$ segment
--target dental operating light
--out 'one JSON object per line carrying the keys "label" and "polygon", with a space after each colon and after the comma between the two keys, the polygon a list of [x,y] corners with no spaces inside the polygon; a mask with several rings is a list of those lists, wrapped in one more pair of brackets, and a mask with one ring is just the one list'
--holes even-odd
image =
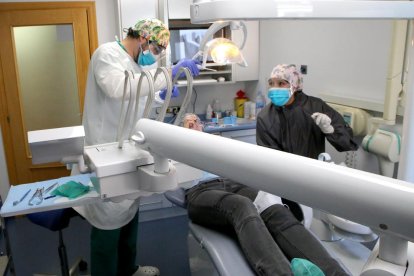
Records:
{"label": "dental operating light", "polygon": [[[193,59],[197,59],[198,57],[202,56],[203,60],[202,64],[202,68],[205,68],[208,56],[211,56],[215,64],[221,65],[232,64],[237,64],[241,66],[246,67],[247,63],[244,58],[241,51],[243,48],[246,41],[247,32],[246,27],[244,23],[240,21],[227,21],[223,22],[216,22],[211,25],[205,34],[200,44],[199,51],[194,55]],[[229,26],[231,30],[239,30],[243,31],[243,40],[240,45],[237,45],[232,41],[226,38],[216,38],[212,39],[214,34],[227,26]]]}

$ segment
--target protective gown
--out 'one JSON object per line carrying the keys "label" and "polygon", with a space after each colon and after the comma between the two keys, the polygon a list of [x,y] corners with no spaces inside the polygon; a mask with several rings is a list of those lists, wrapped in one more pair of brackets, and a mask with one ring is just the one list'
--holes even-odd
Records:
{"label": "protective gown", "polygon": [[[358,146],[354,140],[352,130],[339,113],[337,112],[322,100],[318,98],[306,95],[301,91],[296,91],[294,102],[288,106],[278,107],[273,104],[268,104],[258,115],[256,129],[256,141],[258,145],[264,146],[283,151],[299,155],[316,159],[320,153],[325,152],[325,138],[339,151],[357,150]],[[314,122],[310,115],[316,112],[324,113],[332,119],[331,123],[334,128],[334,133],[330,134],[324,134]]]}
{"label": "protective gown", "polygon": [[[125,70],[135,73],[130,84],[132,91],[136,91],[139,77],[142,69],[120,46],[117,42],[110,42],[100,46],[93,55],[89,65],[88,77],[85,101],[85,107],[83,115],[83,125],[85,129],[85,145],[92,145],[106,143],[116,141],[117,132],[121,110],[122,97],[123,93],[125,76]],[[107,230],[120,228],[128,223],[135,215],[139,207],[139,200],[124,199],[120,202],[99,202],[73,208],[83,216],[94,226],[98,228]],[[142,115],[149,90],[148,85],[145,78],[143,79],[139,109],[139,118]],[[160,77],[156,79],[155,87],[155,91],[165,88],[166,84],[164,77]],[[158,103],[162,102],[158,91],[155,98]],[[127,124],[128,128],[125,133],[129,133],[132,123],[130,120]],[[125,110],[130,98],[129,95],[130,89],[128,89],[128,96],[126,97]],[[154,77],[155,69],[150,71]],[[133,96],[132,100],[136,100]]]}

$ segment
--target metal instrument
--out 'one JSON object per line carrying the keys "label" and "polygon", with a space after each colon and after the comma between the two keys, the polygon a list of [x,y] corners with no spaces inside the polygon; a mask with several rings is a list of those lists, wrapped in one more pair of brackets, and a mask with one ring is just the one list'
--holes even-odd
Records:
{"label": "metal instrument", "polygon": [[15,206],[24,200],[30,192],[32,190],[30,189],[19,199],[21,200],[17,200],[13,202],[13,206]]}
{"label": "metal instrument", "polygon": [[28,205],[32,206],[34,205],[38,205],[43,202],[43,195],[44,189],[43,187],[41,188],[37,188],[36,191],[31,198],[28,203]]}

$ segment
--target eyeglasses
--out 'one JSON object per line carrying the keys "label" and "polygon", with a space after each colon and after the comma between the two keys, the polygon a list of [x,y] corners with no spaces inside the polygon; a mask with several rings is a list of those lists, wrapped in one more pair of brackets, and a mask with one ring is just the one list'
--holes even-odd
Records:
{"label": "eyeglasses", "polygon": [[158,42],[152,41],[150,39],[149,44],[149,46],[152,53],[156,55],[159,55],[164,53],[165,51],[165,47],[164,47],[160,45],[156,43]]}

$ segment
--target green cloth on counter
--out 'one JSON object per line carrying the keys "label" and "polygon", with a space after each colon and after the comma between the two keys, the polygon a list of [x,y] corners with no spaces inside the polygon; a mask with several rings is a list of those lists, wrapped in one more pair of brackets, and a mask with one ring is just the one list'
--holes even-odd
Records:
{"label": "green cloth on counter", "polygon": [[305,259],[297,258],[293,258],[291,262],[291,268],[294,276],[323,276],[325,275],[320,268],[311,262]]}
{"label": "green cloth on counter", "polygon": [[89,186],[86,186],[79,182],[71,181],[69,181],[59,186],[50,193],[53,195],[62,196],[67,197],[71,199],[77,198],[78,197],[89,192],[90,188]]}

